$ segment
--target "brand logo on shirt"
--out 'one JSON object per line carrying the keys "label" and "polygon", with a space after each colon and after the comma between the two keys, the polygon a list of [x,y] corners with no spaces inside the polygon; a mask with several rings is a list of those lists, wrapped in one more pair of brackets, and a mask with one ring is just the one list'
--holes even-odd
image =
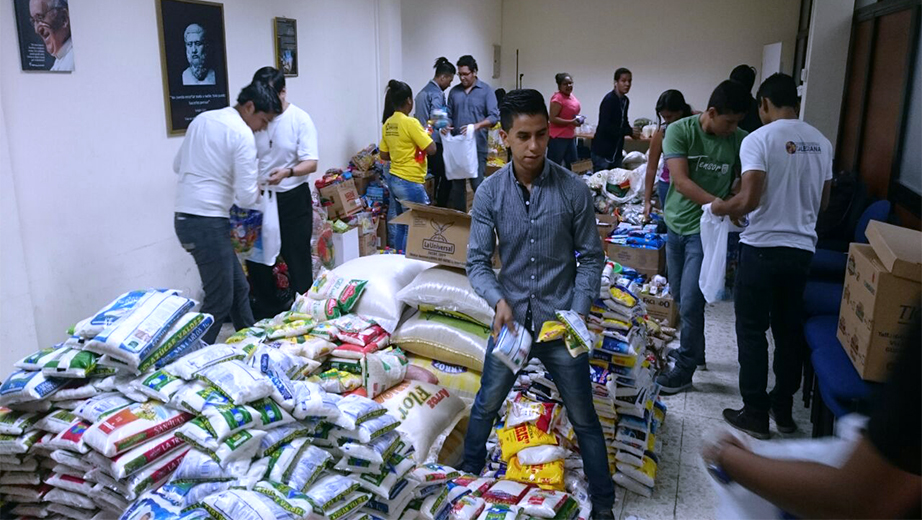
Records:
{"label": "brand logo on shirt", "polygon": [[792,141],[788,141],[785,145],[787,153],[792,155],[796,153],[807,153],[814,154],[823,153],[820,144],[815,142],[802,142],[796,143]]}
{"label": "brand logo on shirt", "polygon": [[448,241],[444,234],[453,224],[453,222],[443,223],[438,223],[434,221],[429,221],[435,232],[431,238],[422,240],[422,246],[424,250],[452,255],[455,251],[455,244]]}
{"label": "brand logo on shirt", "polygon": [[698,159],[697,169],[719,174],[724,175],[728,174],[730,170],[730,165],[722,163],[711,162],[704,159],[707,158],[702,157]]}

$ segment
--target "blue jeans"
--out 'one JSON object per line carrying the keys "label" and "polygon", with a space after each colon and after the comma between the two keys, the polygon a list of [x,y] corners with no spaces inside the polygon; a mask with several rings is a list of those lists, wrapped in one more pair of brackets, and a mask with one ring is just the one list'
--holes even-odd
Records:
{"label": "blue jeans", "polygon": [[704,255],[700,237],[700,234],[682,235],[669,231],[667,239],[667,259],[668,277],[673,297],[680,310],[681,332],[681,343],[675,367],[691,377],[698,364],[705,361],[704,313],[705,307],[705,300],[699,286],[699,278]]}
{"label": "blue jeans", "polygon": [[407,209],[400,202],[405,201],[426,204],[430,202],[424,184],[412,182],[388,173],[386,177],[389,191],[389,203],[387,219],[388,241],[388,246],[399,251],[405,251],[407,239],[407,225],[391,224],[392,219],[393,221]]}
{"label": "blue jeans", "polygon": [[250,287],[241,265],[236,256],[231,239],[229,218],[199,216],[182,213],[174,213],[174,226],[175,232],[183,248],[192,255],[199,271],[205,295],[202,303],[201,312],[213,315],[215,322],[202,338],[208,345],[214,343],[226,319],[230,317],[236,330],[252,326],[255,322],[249,300]]}
{"label": "blue jeans", "polygon": [[455,180],[450,181],[452,185],[451,189],[449,206],[452,209],[467,213],[467,182],[470,181],[471,189],[475,193],[484,179],[488,154],[486,151],[481,153],[478,149],[478,175],[476,178]]}
{"label": "blue jeans", "polygon": [[573,164],[577,159],[576,138],[550,138],[547,150],[547,158],[556,163],[570,170]]}
{"label": "blue jeans", "polygon": [[661,209],[665,209],[665,202],[669,191],[670,183],[659,180],[656,186],[657,193],[660,199]]}
{"label": "blue jeans", "polygon": [[[595,511],[610,511],[614,502],[614,487],[609,468],[607,451],[600,423],[593,404],[593,392],[589,376],[589,365],[587,353],[573,359],[561,340],[547,343],[533,344],[530,356],[540,359],[555,382],[577,436],[584,465],[584,472],[589,480],[589,491]],[[486,444],[501,406],[515,383],[516,375],[504,364],[491,354],[494,344],[490,337],[485,358],[480,388],[474,402],[465,439],[463,471],[478,475],[484,467],[487,455]]]}
{"label": "blue jeans", "polygon": [[604,157],[591,152],[591,159],[593,166],[593,171],[596,172],[604,170],[608,170],[621,167],[623,158],[619,153],[612,157]]}

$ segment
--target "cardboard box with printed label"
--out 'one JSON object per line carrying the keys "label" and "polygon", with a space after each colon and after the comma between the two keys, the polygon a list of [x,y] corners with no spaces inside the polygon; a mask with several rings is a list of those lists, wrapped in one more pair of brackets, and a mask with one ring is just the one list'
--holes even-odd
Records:
{"label": "cardboard box with printed label", "polygon": [[378,249],[378,237],[377,233],[367,233],[359,236],[359,252],[360,256],[369,256],[377,253]]}
{"label": "cardboard box with printed label", "polygon": [[600,237],[603,241],[603,245],[607,245],[604,241],[619,224],[619,218],[614,215],[596,214],[597,224]]}
{"label": "cardboard box with printed label", "polygon": [[666,264],[665,259],[665,247],[654,249],[637,248],[624,245],[608,243],[604,243],[608,257],[612,260],[624,266],[632,268],[641,273],[650,277],[655,275],[664,273]]}
{"label": "cardboard box with printed label", "polygon": [[[850,245],[842,300],[839,317],[837,336],[860,376],[865,380],[881,382],[886,380],[909,338],[912,325],[919,318],[922,290],[922,232],[872,221],[866,231],[870,245],[854,243]],[[908,347],[921,348],[916,345]]]}
{"label": "cardboard box with printed label", "polygon": [[330,219],[339,218],[353,214],[363,209],[363,203],[357,190],[355,182],[351,179],[339,183],[326,186],[319,189],[319,194],[322,200],[331,202],[331,205],[326,205]]}
{"label": "cardboard box with printed label", "polygon": [[376,172],[372,170],[372,171],[352,171],[353,181],[356,188],[356,192],[360,198],[365,195],[368,187],[376,178]]}
{"label": "cardboard box with printed label", "polygon": [[679,310],[671,294],[664,297],[659,297],[648,294],[642,294],[641,299],[645,305],[649,316],[670,327],[676,328],[678,325]]}
{"label": "cardboard box with printed label", "polygon": [[408,232],[406,252],[407,257],[441,264],[453,267],[465,268],[471,222],[471,218],[468,214],[449,209],[408,202],[402,203],[408,210],[392,221],[393,224],[404,224],[408,226]]}

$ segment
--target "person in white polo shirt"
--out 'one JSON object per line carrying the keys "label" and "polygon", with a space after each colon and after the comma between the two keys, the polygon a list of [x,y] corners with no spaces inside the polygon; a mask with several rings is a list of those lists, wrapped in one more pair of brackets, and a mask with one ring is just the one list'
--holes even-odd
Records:
{"label": "person in white polo shirt", "polygon": [[[815,227],[818,214],[828,202],[832,176],[832,145],[817,129],[798,119],[798,103],[796,86],[792,76],[774,73],[761,85],[758,92],[759,115],[764,125],[751,133],[742,141],[740,153],[742,180],[739,194],[725,201],[717,199],[711,206],[713,214],[737,219],[748,215],[748,225],[741,234],[740,259],[736,277],[734,298],[740,369],[739,384],[744,406],[741,410],[725,409],[722,416],[734,427],[758,438],[769,438],[769,417],[773,417],[780,433],[792,433],[797,429],[792,417],[793,396],[799,387],[802,367],[802,319],[803,295],[817,239]],[[771,393],[767,393],[768,351],[766,333],[770,326],[775,344],[773,370],[777,381]]]}
{"label": "person in white polo shirt", "polygon": [[[254,74],[253,81],[268,85],[278,93],[281,103],[282,112],[270,123],[266,131],[256,134],[256,140],[260,177],[267,180],[271,190],[277,193],[281,241],[281,254],[287,265],[291,289],[299,293],[305,293],[313,283],[311,247],[313,212],[309,175],[317,170],[319,156],[317,133],[314,123],[306,111],[287,101],[287,91],[284,73],[272,67],[263,67]],[[255,311],[258,317],[271,317],[289,308],[290,302],[278,301],[272,267],[248,261],[247,266],[253,294],[256,300]]]}
{"label": "person in white polo shirt", "polygon": [[193,256],[201,277],[205,295],[201,311],[214,315],[215,325],[202,337],[206,343],[213,344],[228,315],[237,330],[250,326],[255,322],[249,302],[249,286],[232,245],[229,212],[234,203],[247,208],[256,207],[259,199],[257,151],[254,134],[263,131],[281,110],[281,103],[276,92],[264,84],[255,81],[241,90],[235,106],[203,112],[195,117],[188,128],[182,145],[174,160],[173,169],[178,176],[174,222],[175,232],[183,248]]}

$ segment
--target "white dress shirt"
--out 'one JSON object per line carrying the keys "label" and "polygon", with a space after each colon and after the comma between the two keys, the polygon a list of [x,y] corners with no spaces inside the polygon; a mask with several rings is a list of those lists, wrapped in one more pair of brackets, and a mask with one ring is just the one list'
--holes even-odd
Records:
{"label": "white dress shirt", "polygon": [[[272,121],[265,132],[260,132],[255,136],[259,162],[260,180],[266,180],[271,172],[278,168],[292,168],[304,160],[319,160],[317,132],[314,124],[308,113],[293,104],[289,104],[287,108]],[[272,191],[286,192],[308,182],[309,175],[286,177]]]}
{"label": "white dress shirt", "polygon": [[255,208],[259,199],[257,158],[254,135],[234,106],[200,113],[191,123],[187,131],[182,145],[175,158],[173,168],[178,177],[175,212],[211,217],[228,217],[230,208],[236,202],[240,207]]}
{"label": "white dress shirt", "polygon": [[61,48],[55,56],[56,60],[49,71],[74,71],[74,56],[72,38],[68,38],[68,40],[63,44]]}

